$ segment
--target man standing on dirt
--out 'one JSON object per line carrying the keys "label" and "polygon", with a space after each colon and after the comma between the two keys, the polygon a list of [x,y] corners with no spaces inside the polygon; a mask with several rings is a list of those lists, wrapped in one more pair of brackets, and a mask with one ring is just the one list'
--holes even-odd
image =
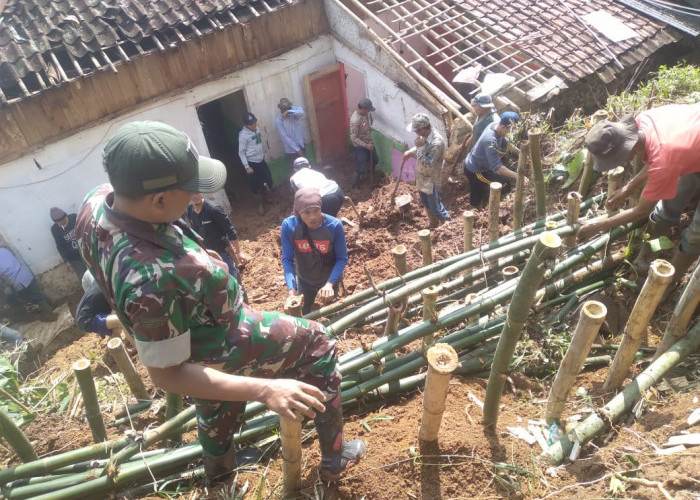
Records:
{"label": "man standing on dirt", "polygon": [[470,204],[474,209],[482,208],[488,203],[491,182],[498,182],[502,184],[501,194],[505,195],[510,192],[512,181],[517,180],[517,174],[503,165],[501,157],[506,151],[508,144],[507,135],[513,125],[519,121],[519,116],[516,112],[508,111],[502,114],[499,122],[487,126],[470,152],[464,160],[464,173],[469,182]]}
{"label": "man standing on dirt", "polygon": [[471,102],[473,108],[476,115],[476,119],[473,125],[472,133],[467,148],[467,152],[472,149],[488,126],[496,121],[501,120],[496,110],[492,97],[487,94],[481,93],[475,96]]}
{"label": "man standing on dirt", "polygon": [[194,194],[219,191],[226,181],[226,167],[219,161],[199,156],[187,135],[161,122],[143,121],[124,124],[106,144],[102,158],[110,183],[91,190],[77,218],[76,233],[83,257],[125,329],[134,335],[140,361],[146,366],[154,384],[167,391],[191,396],[197,408],[198,436],[203,449],[205,474],[210,482],[221,481],[231,474],[237,463],[233,434],[240,428],[246,401],[258,401],[287,419],[314,418],[322,451],[321,477],[328,481],[336,479],[347,467],[364,456],[364,443],[344,440],[336,345],[320,324],[272,312],[258,312],[243,303],[240,285],[230,277],[226,264],[206,251],[199,236],[179,220]]}
{"label": "man standing on dirt", "polygon": [[257,119],[255,115],[251,113],[246,113],[244,117],[244,126],[239,133],[238,141],[239,145],[239,156],[248,176],[248,182],[250,190],[258,199],[258,214],[263,215],[266,192],[272,188],[273,184],[271,173],[269,168],[265,160],[264,155],[260,130],[257,126]]}
{"label": "man standing on dirt", "polygon": [[294,106],[288,98],[282,97],[277,106],[281,113],[275,119],[275,125],[283,143],[283,148],[288,160],[288,165],[291,171],[293,167],[293,163],[296,158],[306,156],[306,147],[302,123],[301,120],[305,114],[303,108]]}
{"label": "man standing on dirt", "polygon": [[345,233],[342,222],[321,212],[322,199],[318,190],[314,188],[302,188],[295,193],[293,215],[282,221],[281,230],[282,262],[287,289],[290,296],[302,295],[303,299],[302,310],[303,314],[310,313],[317,293],[325,304],[330,301],[338,294],[338,289],[348,258]]}
{"label": "man standing on dirt", "polygon": [[352,188],[358,188],[360,183],[360,178],[366,173],[371,157],[371,165],[369,168],[374,169],[378,163],[379,159],[370,134],[373,121],[371,112],[375,111],[372,102],[369,98],[364,98],[359,101],[357,109],[353,113],[351,117],[349,131],[355,163],[355,168],[351,182]]}
{"label": "man standing on dirt", "polygon": [[194,230],[202,237],[205,248],[218,253],[221,258],[227,265],[230,273],[242,287],[242,283],[239,268],[244,266],[248,259],[241,251],[237,232],[226,213],[222,207],[204,198],[202,193],[194,194],[187,208],[187,218]]}
{"label": "man standing on dirt", "polygon": [[74,230],[76,218],[76,213],[68,214],[62,209],[57,207],[51,207],[49,215],[54,223],[51,227],[51,232],[55,242],[58,251],[64,261],[69,263],[80,281],[86,269],[85,263],[81,259],[75,239]]}
{"label": "man standing on dirt", "polygon": [[442,182],[442,171],[445,146],[445,140],[439,133],[432,128],[428,116],[423,113],[417,113],[412,117],[412,121],[407,127],[407,131],[413,131],[417,136],[414,141],[415,148],[410,149],[404,153],[404,159],[410,156],[414,156],[418,159],[415,174],[415,180],[421,201],[428,214],[431,228],[437,227],[441,223],[450,219],[450,215],[442,204],[440,194]]}
{"label": "man standing on dirt", "polygon": [[[603,121],[593,127],[586,136],[586,146],[593,156],[595,170],[603,172],[624,164],[638,153],[643,155],[644,168],[622,188],[612,193],[605,204],[612,209],[618,208],[639,188],[644,186],[637,205],[622,211],[602,221],[583,224],[577,236],[582,240],[606,230],[648,217],[650,222],[649,234],[654,238],[670,232],[671,227],[679,225],[681,216],[688,204],[696,198],[700,191],[700,102],[692,105],[678,104],[663,106],[639,113],[637,117],[625,116],[620,122]],[[700,254],[700,205],[695,211],[691,224],[682,232],[680,244],[671,261],[675,268],[674,282],[677,283]],[[638,269],[646,271],[652,258],[646,244],[635,262]]]}

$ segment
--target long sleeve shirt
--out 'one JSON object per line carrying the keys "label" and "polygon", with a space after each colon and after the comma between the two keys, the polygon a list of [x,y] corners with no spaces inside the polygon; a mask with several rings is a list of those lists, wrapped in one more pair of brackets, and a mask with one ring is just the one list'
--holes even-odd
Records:
{"label": "long sleeve shirt", "polygon": [[466,169],[473,173],[496,172],[502,165],[501,155],[506,151],[507,145],[507,139],[498,135],[495,130],[497,124],[490,124],[484,131],[476,143],[474,147],[465,158],[464,165]]}
{"label": "long sleeve shirt", "polygon": [[68,215],[68,223],[64,228],[57,223],[54,223],[51,227],[51,231],[55,241],[57,249],[63,260],[67,262],[81,260],[78,249],[78,245],[75,237],[74,230],[76,219],[76,214],[74,213]]}
{"label": "long sleeve shirt", "polygon": [[1,280],[0,285],[7,285],[12,293],[27,288],[34,278],[33,274],[25,267],[21,263],[9,249],[2,247],[0,250],[0,276]]}
{"label": "long sleeve shirt", "polygon": [[249,165],[248,162],[261,163],[264,159],[264,155],[260,130],[256,127],[255,131],[250,130],[249,128],[244,126],[239,133],[238,144],[239,142],[239,156],[244,167],[248,169]]}
{"label": "long sleeve shirt", "polygon": [[[311,285],[322,286],[327,282],[335,284],[342,278],[342,274],[346,266],[348,258],[345,234],[342,223],[334,217],[323,214],[324,221],[318,229],[308,230],[308,238],[304,234],[304,225],[298,217],[293,215],[282,221],[281,230],[282,260],[286,285],[288,290],[297,289],[297,278]],[[309,240],[314,244],[312,249]]]}
{"label": "long sleeve shirt", "polygon": [[312,169],[313,168],[302,168],[290,177],[290,184],[294,192],[300,189],[307,188],[317,188],[322,197],[334,192],[338,189],[338,184],[334,181],[327,178],[322,173]]}
{"label": "long sleeve shirt", "polygon": [[280,114],[275,119],[275,125],[283,143],[284,152],[288,154],[294,154],[305,148],[305,141],[301,119],[305,116],[302,108],[297,107],[293,107],[288,110],[286,119]]}
{"label": "long sleeve shirt", "polygon": [[435,187],[440,192],[442,181],[442,169],[444,158],[445,140],[433,129],[425,139],[424,145],[416,149],[417,164],[415,172],[415,180],[417,189],[426,194],[432,194]]}
{"label": "long sleeve shirt", "polygon": [[350,139],[353,146],[369,149],[373,144],[370,133],[373,120],[370,112],[363,116],[357,110],[353,112],[350,121]]}
{"label": "long sleeve shirt", "polygon": [[187,209],[187,217],[193,229],[203,238],[205,247],[221,254],[226,251],[231,242],[238,239],[238,235],[227,214],[221,207],[205,199],[203,202],[201,211],[197,213],[193,206],[189,205]]}

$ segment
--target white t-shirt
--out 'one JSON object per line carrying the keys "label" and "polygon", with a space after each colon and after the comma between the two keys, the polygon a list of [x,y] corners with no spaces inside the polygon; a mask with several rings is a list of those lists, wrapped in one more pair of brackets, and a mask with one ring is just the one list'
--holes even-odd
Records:
{"label": "white t-shirt", "polygon": [[337,190],[338,186],[336,182],[327,178],[321,173],[308,167],[305,167],[298,170],[295,174],[291,176],[290,181],[293,190],[297,190],[305,188],[317,188],[322,197]]}

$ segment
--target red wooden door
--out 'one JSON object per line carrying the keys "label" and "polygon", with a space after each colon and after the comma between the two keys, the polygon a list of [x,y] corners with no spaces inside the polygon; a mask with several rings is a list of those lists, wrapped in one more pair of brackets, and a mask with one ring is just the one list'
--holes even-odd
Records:
{"label": "red wooden door", "polygon": [[347,134],[349,121],[346,100],[344,70],[342,63],[338,63],[305,76],[305,89],[307,93],[307,103],[317,164],[331,160],[348,154],[348,143]]}

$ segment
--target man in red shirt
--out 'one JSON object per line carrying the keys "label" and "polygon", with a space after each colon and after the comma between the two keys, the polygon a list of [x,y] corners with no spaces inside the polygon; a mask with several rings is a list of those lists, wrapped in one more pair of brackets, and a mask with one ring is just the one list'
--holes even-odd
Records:
{"label": "man in red shirt", "polygon": [[[649,217],[652,225],[650,233],[658,235],[671,226],[678,225],[683,211],[700,191],[700,103],[690,105],[677,104],[664,106],[642,112],[635,118],[628,116],[617,122],[603,121],[592,128],[586,136],[586,146],[595,159],[594,169],[602,172],[624,164],[640,151],[643,155],[644,167],[630,182],[610,195],[606,203],[609,208],[618,208],[639,187],[644,185],[638,204],[602,221],[584,224],[577,235],[581,240],[605,230],[637,220]],[[700,254],[700,206],[695,212],[692,222],[682,233],[680,245],[671,262],[676,269],[676,281],[680,278]]]}

